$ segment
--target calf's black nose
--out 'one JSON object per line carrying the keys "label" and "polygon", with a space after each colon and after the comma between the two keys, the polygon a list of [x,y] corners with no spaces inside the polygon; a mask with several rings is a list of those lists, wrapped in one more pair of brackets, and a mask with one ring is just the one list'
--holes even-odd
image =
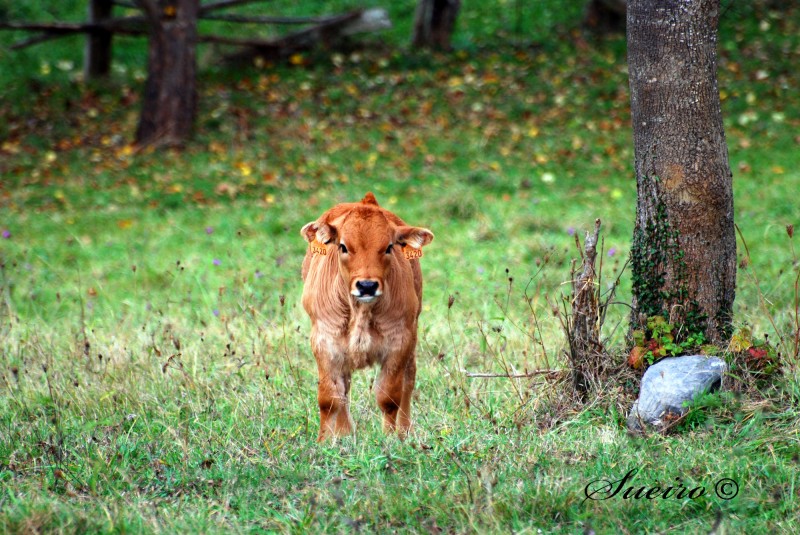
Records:
{"label": "calf's black nose", "polygon": [[361,280],[356,282],[356,288],[362,296],[374,296],[378,288],[378,282],[369,280]]}

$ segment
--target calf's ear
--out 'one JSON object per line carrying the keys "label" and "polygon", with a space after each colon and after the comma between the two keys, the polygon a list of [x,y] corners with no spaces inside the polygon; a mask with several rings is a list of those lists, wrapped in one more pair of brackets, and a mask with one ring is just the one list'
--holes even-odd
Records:
{"label": "calf's ear", "polygon": [[420,249],[431,242],[434,237],[433,233],[427,229],[419,227],[402,226],[397,228],[395,235],[395,242],[400,244],[409,246],[415,249]]}
{"label": "calf's ear", "polygon": [[328,224],[318,220],[316,221],[310,222],[303,226],[301,230],[301,234],[306,241],[310,243],[314,241],[324,244],[329,242],[335,238],[336,233],[334,228]]}
{"label": "calf's ear", "polygon": [[368,192],[365,196],[361,201],[362,204],[368,204],[372,205],[379,206],[379,204],[376,198],[372,192]]}

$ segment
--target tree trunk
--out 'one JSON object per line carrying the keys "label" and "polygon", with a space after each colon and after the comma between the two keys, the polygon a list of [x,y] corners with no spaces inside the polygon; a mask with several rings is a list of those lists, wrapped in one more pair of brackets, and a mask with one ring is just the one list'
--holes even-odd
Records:
{"label": "tree trunk", "polygon": [[199,8],[199,0],[137,0],[147,16],[150,27],[150,35],[148,57],[148,74],[144,91],[142,110],[135,140],[140,144],[179,145],[191,136],[197,104],[195,47],[197,40],[197,19]]}
{"label": "tree trunk", "polygon": [[702,331],[710,342],[720,343],[730,338],[736,276],[736,244],[734,230],[732,181],[723,126],[716,74],[716,47],[720,0],[629,0],[627,16],[628,56],[638,201],[631,256],[633,284],[632,328],[641,328],[648,316],[662,316],[680,328],[679,337]]}
{"label": "tree trunk", "polygon": [[460,0],[419,0],[415,17],[412,45],[416,48],[428,47],[448,51],[451,47],[451,37],[454,30],[456,18],[461,4]]}
{"label": "tree trunk", "polygon": [[[87,37],[84,59],[84,75],[87,80],[106,76],[110,70],[112,54],[112,32],[105,30],[97,30],[89,33]],[[89,0],[88,23],[93,24],[99,24],[111,18],[113,6],[113,0]]]}

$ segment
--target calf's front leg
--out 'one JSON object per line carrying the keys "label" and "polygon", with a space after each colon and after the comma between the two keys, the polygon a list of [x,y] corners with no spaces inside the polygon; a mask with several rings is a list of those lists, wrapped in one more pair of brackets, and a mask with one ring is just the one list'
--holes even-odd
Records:
{"label": "calf's front leg", "polygon": [[411,426],[411,400],[413,393],[416,371],[415,354],[406,355],[400,354],[391,356],[383,365],[376,386],[376,396],[378,404],[383,414],[383,428],[385,432],[397,432],[399,436],[404,437],[409,433]]}
{"label": "calf's front leg", "polygon": [[416,355],[412,354],[406,365],[404,372],[403,388],[397,420],[397,428],[399,436],[405,436],[410,432],[412,424],[411,421],[411,402],[415,385],[416,369]]}
{"label": "calf's front leg", "polygon": [[314,354],[317,358],[319,376],[318,389],[318,402],[320,413],[320,427],[318,443],[328,438],[342,436],[352,433],[353,425],[349,410],[349,396],[351,377],[350,370],[341,365],[334,362],[325,356]]}

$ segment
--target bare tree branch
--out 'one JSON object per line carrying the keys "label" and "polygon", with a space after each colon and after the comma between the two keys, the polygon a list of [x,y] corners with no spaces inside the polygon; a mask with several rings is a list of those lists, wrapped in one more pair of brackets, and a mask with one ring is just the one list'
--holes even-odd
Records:
{"label": "bare tree branch", "polygon": [[213,20],[237,23],[274,24],[292,25],[315,24],[328,22],[336,17],[334,16],[312,17],[293,17],[263,16],[265,17],[225,14],[206,14],[200,16],[205,20]]}
{"label": "bare tree branch", "polygon": [[573,293],[571,327],[568,334],[570,356],[576,390],[582,394],[588,392],[592,383],[602,370],[604,362],[603,348],[599,338],[599,310],[596,267],[597,247],[601,223],[600,219],[596,219],[593,233],[587,233],[582,254],[583,262],[580,274],[572,280]]}
{"label": "bare tree branch", "polygon": [[80,33],[89,33],[105,31],[128,35],[143,35],[148,33],[145,25],[147,21],[141,16],[112,19],[99,23],[68,23],[64,22],[42,23],[16,22],[0,22],[0,29],[12,29],[44,32],[39,34],[16,42],[10,45],[9,49],[16,50],[40,43]]}
{"label": "bare tree branch", "polygon": [[63,37],[70,34],[60,34],[46,33],[42,33],[13,43],[9,47],[10,50],[16,50],[21,49],[37,44],[51,40]]}
{"label": "bare tree branch", "polygon": [[270,0],[219,0],[219,1],[206,4],[200,6],[200,15],[216,10],[248,4],[258,2],[264,2]]}
{"label": "bare tree branch", "polygon": [[[310,26],[274,39],[255,37],[230,37],[218,35],[198,35],[197,40],[201,42],[217,43],[258,48],[261,53],[267,51],[280,53],[312,46],[320,42],[330,42],[343,35],[348,35],[363,31],[374,31],[391,27],[391,23],[384,9],[371,9],[364,11],[360,10],[338,15],[319,17],[240,17],[236,15],[210,15],[212,19],[234,22],[248,22],[282,24],[312,24]],[[148,24],[159,20],[160,14],[155,0],[136,0],[138,6],[149,15],[121,17],[88,23],[56,22],[41,23],[37,22],[0,22],[0,30],[9,29],[39,31],[43,33],[19,41],[11,45],[11,49],[19,49],[43,42],[79,33],[108,32],[130,35],[145,35],[149,33]],[[152,15],[157,18],[149,19]]]}
{"label": "bare tree branch", "polygon": [[59,34],[88,33],[95,31],[119,31],[126,25],[145,22],[144,18],[140,17],[129,17],[120,19],[111,19],[102,23],[86,23],[52,22],[43,23],[33,22],[0,22],[0,29],[10,29],[40,31]]}

